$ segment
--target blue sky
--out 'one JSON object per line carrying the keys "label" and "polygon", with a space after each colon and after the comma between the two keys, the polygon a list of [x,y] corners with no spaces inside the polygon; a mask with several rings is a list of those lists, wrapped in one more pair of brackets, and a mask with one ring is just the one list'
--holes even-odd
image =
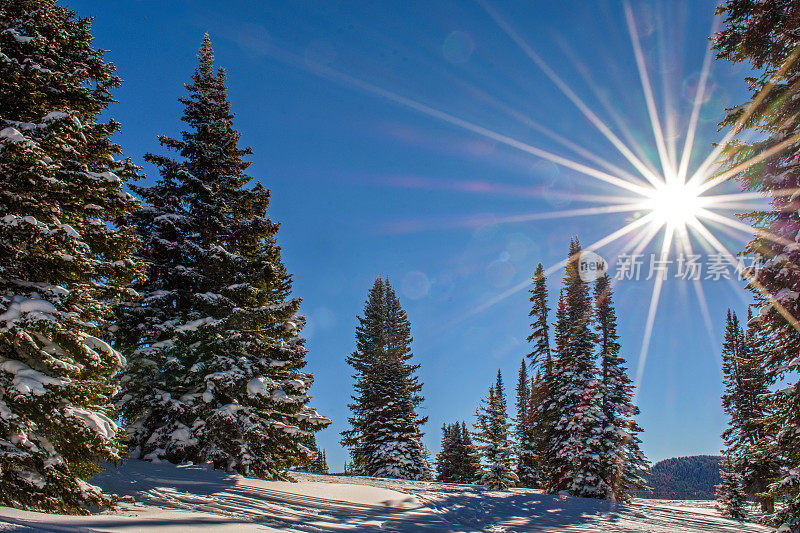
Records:
{"label": "blue sky", "polygon": [[[340,468],[346,454],[337,443],[345,425],[352,380],[344,357],[354,349],[354,327],[373,278],[387,275],[398,290],[413,325],[415,355],[424,385],[427,446],[436,453],[443,421],[471,420],[476,406],[501,367],[510,391],[526,347],[528,302],[526,291],[514,293],[479,312],[471,312],[529,278],[538,261],[549,267],[564,258],[572,235],[591,243],[630,222],[631,213],[520,222],[503,221],[506,217],[589,207],[578,195],[610,195],[620,190],[439,118],[379,91],[384,90],[513,139],[583,162],[589,162],[524,121],[529,119],[632,173],[634,169],[492,18],[482,4],[462,1],[412,2],[264,2],[156,1],[105,2],[66,0],[82,16],[95,16],[94,35],[125,81],[108,115],[121,122],[123,151],[140,165],[146,152],[161,152],[155,135],[180,133],[180,103],[204,31],[211,33],[218,64],[227,68],[230,96],[243,142],[255,149],[250,173],[272,190],[271,217],[282,224],[278,239],[306,315],[310,370],[314,372],[313,405],[335,422],[317,437],[334,468]],[[653,461],[672,456],[718,452],[725,419],[720,407],[720,328],[728,306],[745,313],[748,297],[739,282],[702,282],[715,331],[707,332],[691,281],[665,281],[642,381],[640,402],[644,449]],[[621,137],[621,124],[649,158],[656,160],[655,145],[621,2],[521,2],[490,4],[589,107]],[[671,96],[679,130],[685,131],[712,21],[714,2],[634,2],[632,8],[659,106]],[[716,60],[711,67],[709,95],[699,115],[695,166],[721,137],[716,128],[725,107],[747,101],[743,68]],[[653,281],[622,281],[617,285],[616,300],[623,351],[633,369],[637,368]],[[746,240],[742,233],[714,232],[731,250],[739,250]],[[622,241],[600,251],[607,259],[618,253]],[[557,294],[560,272],[550,277],[551,298]],[[144,166],[150,180],[156,175],[153,167]]]}

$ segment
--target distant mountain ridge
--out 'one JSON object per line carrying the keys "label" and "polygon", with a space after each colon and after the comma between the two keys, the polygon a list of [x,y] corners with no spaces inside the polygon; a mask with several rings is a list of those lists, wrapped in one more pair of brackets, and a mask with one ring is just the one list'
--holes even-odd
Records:
{"label": "distant mountain ridge", "polygon": [[648,498],[671,499],[715,499],[715,486],[721,483],[719,469],[722,456],[706,455],[671,458],[660,461],[653,465],[649,474],[646,478],[648,486],[653,489],[651,493],[639,493],[639,497]]}

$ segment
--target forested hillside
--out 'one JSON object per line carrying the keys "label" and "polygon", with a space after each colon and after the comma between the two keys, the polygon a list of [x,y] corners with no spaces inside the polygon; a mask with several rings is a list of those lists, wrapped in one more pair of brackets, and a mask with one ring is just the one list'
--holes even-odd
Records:
{"label": "forested hillside", "polygon": [[700,455],[698,456],[682,457],[665,459],[653,465],[647,479],[647,483],[653,489],[651,493],[643,493],[638,496],[648,498],[681,499],[715,499],[715,486],[721,482],[720,475],[720,456]]}

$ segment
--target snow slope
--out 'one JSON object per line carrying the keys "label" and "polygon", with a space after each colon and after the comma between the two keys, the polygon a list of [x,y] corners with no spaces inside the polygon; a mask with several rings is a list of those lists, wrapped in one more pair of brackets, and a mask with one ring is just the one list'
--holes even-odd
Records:
{"label": "snow slope", "polygon": [[115,511],[84,517],[50,515],[0,507],[0,531],[181,531],[200,529],[217,532],[276,531],[320,532],[335,531],[462,532],[595,532],[614,533],[765,532],[769,529],[722,519],[712,508],[688,506],[684,501],[644,500],[614,508],[607,502],[563,496],[543,495],[528,489],[513,489],[507,492],[488,491],[476,486],[297,473],[298,483],[264,481],[210,470],[200,466],[180,466],[131,461],[119,469],[112,468],[92,481],[108,490],[135,497],[136,503],[124,503]]}

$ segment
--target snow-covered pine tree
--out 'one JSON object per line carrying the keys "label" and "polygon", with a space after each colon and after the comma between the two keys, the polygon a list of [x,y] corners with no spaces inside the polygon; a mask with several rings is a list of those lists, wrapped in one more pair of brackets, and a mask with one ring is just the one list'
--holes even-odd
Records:
{"label": "snow-covered pine tree", "polygon": [[465,422],[461,422],[459,434],[459,450],[460,466],[458,475],[459,483],[476,483],[482,478],[482,471],[480,454],[473,443]]}
{"label": "snow-covered pine tree", "polygon": [[732,455],[725,454],[720,467],[721,480],[721,484],[717,486],[717,502],[716,507],[722,515],[738,520],[744,520],[747,516],[748,497],[743,487],[744,483],[743,481],[740,467],[736,464],[736,460]]}
{"label": "snow-covered pine tree", "polygon": [[740,367],[746,375],[746,409],[745,422],[740,431],[738,440],[743,443],[745,451],[742,458],[742,475],[745,491],[756,498],[765,514],[774,512],[774,500],[767,492],[769,483],[778,476],[783,459],[773,457],[769,450],[775,441],[768,398],[770,394],[770,380],[765,371],[764,362],[771,348],[769,335],[761,322],[753,317],[752,310],[748,308],[747,320],[744,337],[744,359]]}
{"label": "snow-covered pine tree", "polygon": [[138,170],[128,159],[119,159],[120,149],[109,137],[121,128],[117,121],[100,122],[97,117],[112,103],[111,91],[121,85],[114,66],[104,60],[104,51],[94,48],[90,21],[51,0],[7,0],[0,3],[0,505],[63,513],[87,513],[87,507],[111,505],[113,499],[85,481],[101,470],[101,461],[119,462],[123,455],[110,399],[116,389],[111,377],[124,365],[124,358],[107,344],[112,306],[126,295],[125,286],[140,273],[141,265],[131,258],[137,241],[131,229],[115,223],[139,204],[123,190],[125,181],[136,178]]}
{"label": "snow-covered pine tree", "polygon": [[722,363],[724,391],[722,398],[723,409],[729,416],[729,423],[722,436],[727,448],[723,451],[724,460],[719,468],[723,482],[717,488],[718,509],[726,516],[742,519],[747,515],[745,505],[747,497],[744,488],[744,481],[742,477],[740,464],[744,450],[738,438],[738,431],[744,424],[740,407],[744,399],[743,378],[740,369],[745,348],[744,333],[735,314],[729,308],[726,317],[724,337],[722,347]]}
{"label": "snow-covered pine tree", "polygon": [[489,391],[488,397],[481,400],[481,404],[476,415],[477,420],[475,437],[485,465],[481,481],[486,488],[494,490],[504,490],[518,482],[513,466],[513,447],[509,434],[510,423],[508,419],[505,393],[501,371],[498,370],[496,381]]}
{"label": "snow-covered pine tree", "polygon": [[527,338],[532,347],[528,357],[532,367],[541,366],[546,369],[550,364],[551,355],[548,316],[549,310],[547,303],[548,294],[543,266],[540,262],[534,272],[530,294],[531,310],[528,316],[532,318],[531,327],[531,332]]}
{"label": "snow-covered pine tree", "polygon": [[578,270],[578,260],[582,249],[576,237],[570,243],[568,258],[565,269],[563,301],[557,310],[556,339],[558,350],[554,363],[554,374],[559,378],[553,380],[553,410],[558,416],[549,442],[551,461],[549,490],[556,492],[566,490],[575,496],[606,498],[612,491],[603,478],[601,462],[604,421],[600,403],[601,397],[594,352],[596,337],[591,327],[593,312],[588,283],[581,279]]}
{"label": "snow-covered pine tree", "polygon": [[725,171],[753,157],[774,151],[760,163],[746,168],[736,176],[745,189],[760,192],[770,199],[770,209],[749,213],[749,220],[758,231],[758,236],[747,245],[746,252],[758,257],[760,269],[749,272],[753,277],[748,284],[761,306],[758,319],[769,333],[771,349],[764,359],[765,374],[773,383],[782,383],[779,390],[773,392],[768,423],[777,430],[766,451],[774,461],[786,460],[785,467],[770,488],[770,495],[776,502],[776,512],[768,517],[769,522],[782,530],[797,533],[800,529],[800,433],[796,430],[800,416],[800,384],[797,380],[800,346],[800,249],[800,196],[791,193],[800,187],[800,98],[800,6],[795,0],[759,1],[728,0],[717,9],[725,21],[724,28],[713,37],[718,57],[737,63],[746,62],[757,72],[745,79],[753,95],[750,103],[729,110],[721,125],[741,131],[746,128],[759,133],[754,143],[732,142],[726,147],[728,158]]}
{"label": "snow-covered pine tree", "polygon": [[351,428],[343,432],[342,444],[350,448],[353,471],[360,475],[409,479],[428,479],[430,470],[421,441],[422,435],[420,428],[428,419],[417,416],[417,409],[423,399],[420,395],[422,385],[415,374],[420,365],[408,363],[413,355],[410,347],[412,340],[410,323],[389,281],[377,278],[371,290],[356,332],[357,348],[346,360],[354,368],[356,394],[350,407],[354,415],[349,418]]}
{"label": "snow-covered pine tree", "polygon": [[643,490],[646,486],[643,475],[650,466],[641,449],[638,434],[642,431],[635,420],[639,410],[633,401],[635,387],[628,375],[624,360],[619,354],[620,350],[619,337],[617,333],[617,319],[612,299],[611,280],[606,274],[596,280],[594,290],[595,312],[595,325],[598,344],[598,355],[600,363],[601,399],[602,420],[604,421],[602,448],[602,477],[611,491],[608,496],[618,501],[629,500],[633,491]]}
{"label": "snow-covered pine tree", "polygon": [[[748,309],[747,334],[742,328],[735,313],[728,309],[722,352],[722,363],[724,391],[722,398],[722,405],[729,418],[728,426],[722,435],[726,447],[722,454],[729,460],[722,468],[735,469],[742,486],[736,490],[753,496],[760,501],[763,512],[773,512],[773,500],[764,493],[770,479],[776,477],[779,465],[776,461],[770,460],[768,450],[772,439],[765,424],[766,408],[764,399],[769,395],[768,381],[763,371],[761,354],[762,350],[759,324]],[[720,504],[724,507],[737,498],[736,494],[730,495],[724,492],[730,490],[732,477],[718,489]]]}
{"label": "snow-covered pine tree", "polygon": [[452,424],[442,424],[442,449],[437,456],[436,467],[437,474],[436,481],[454,483],[476,483],[480,477],[480,456],[471,441],[469,433],[464,423],[456,422]]}
{"label": "snow-covered pine tree", "polygon": [[528,422],[525,428],[527,432],[525,440],[529,453],[524,464],[525,468],[518,472],[521,481],[527,486],[541,486],[547,478],[546,470],[548,463],[549,441],[555,420],[552,404],[551,390],[553,378],[548,316],[549,310],[547,303],[548,294],[543,266],[539,263],[534,272],[530,294],[531,310],[528,316],[532,318],[531,332],[526,340],[533,345],[531,351],[528,355],[532,368],[537,368],[536,374],[531,377],[529,404],[527,410]]}
{"label": "snow-covered pine tree", "polygon": [[528,487],[536,486],[536,456],[534,446],[534,438],[532,429],[532,419],[529,413],[531,405],[531,386],[535,385],[528,377],[526,360],[522,359],[516,389],[516,414],[514,431],[516,443],[516,472],[519,482],[519,486]]}
{"label": "snow-covered pine tree", "polygon": [[144,241],[140,256],[148,262],[147,280],[135,288],[143,297],[139,304],[122,309],[119,342],[129,356],[129,364],[122,378],[118,403],[128,425],[133,456],[150,460],[208,462],[219,468],[259,477],[285,479],[287,468],[307,464],[314,456],[304,444],[310,435],[331,423],[308,405],[312,375],[302,372],[306,350],[300,332],[306,320],[297,314],[301,300],[291,297],[291,278],[282,262],[276,239],[278,225],[267,217],[270,192],[260,183],[248,188],[251,178],[245,172],[250,163],[242,159],[253,152],[238,146],[240,135],[233,127],[224,69],[215,70],[211,40],[206,34],[200,47],[199,64],[187,88],[190,97],[181,99],[188,128],[179,139],[160,136],[161,145],[181,155],[179,159],[149,154],[145,158],[159,166],[161,177],[154,186],[132,188],[148,205],[130,218]]}
{"label": "snow-covered pine tree", "polygon": [[436,458],[436,480],[442,482],[459,482],[459,470],[461,467],[459,454],[460,440],[460,423],[442,424],[442,430],[441,449]]}

